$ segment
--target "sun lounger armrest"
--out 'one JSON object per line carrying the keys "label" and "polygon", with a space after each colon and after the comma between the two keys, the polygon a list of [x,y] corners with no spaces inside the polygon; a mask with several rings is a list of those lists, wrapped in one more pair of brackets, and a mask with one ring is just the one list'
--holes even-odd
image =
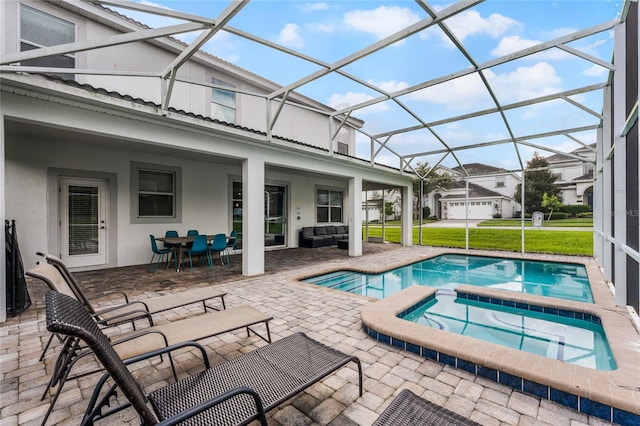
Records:
{"label": "sun lounger armrest", "polygon": [[93,316],[98,324],[103,327],[110,327],[142,319],[146,319],[149,323],[149,327],[154,325],[151,314],[146,310],[134,310],[123,312],[122,313],[104,318],[105,314],[121,309],[122,305],[117,307],[110,308],[96,312]]}
{"label": "sun lounger armrest", "polygon": [[188,342],[183,342],[155,350],[144,353],[127,359],[123,361],[126,365],[150,358],[156,356],[171,352],[175,350],[187,347],[193,347],[199,350],[202,356],[204,365],[206,369],[210,368],[210,363],[206,351],[204,347],[198,343],[193,341],[186,341]]}
{"label": "sun lounger armrest", "polygon": [[267,426],[267,421],[262,402],[258,394],[253,389],[246,387],[238,387],[212,398],[201,404],[191,408],[173,417],[164,420],[158,423],[157,426],[170,426],[175,425],[217,405],[230,399],[242,394],[247,394],[254,398],[256,409],[256,416],[262,426]]}
{"label": "sun lounger armrest", "polygon": [[125,292],[119,291],[113,291],[105,293],[91,298],[89,300],[93,301],[98,300],[102,298],[109,297],[115,295],[122,295],[125,301],[125,303],[129,303],[129,301],[128,297]]}

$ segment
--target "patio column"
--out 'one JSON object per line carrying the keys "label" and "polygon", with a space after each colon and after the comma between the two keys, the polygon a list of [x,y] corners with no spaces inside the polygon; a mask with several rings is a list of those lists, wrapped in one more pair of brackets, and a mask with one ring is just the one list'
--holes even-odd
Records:
{"label": "patio column", "polygon": [[614,28],[615,36],[614,53],[616,69],[613,78],[613,92],[612,96],[613,106],[613,135],[612,144],[615,148],[613,159],[613,179],[614,183],[613,194],[614,205],[613,218],[615,237],[615,243],[613,263],[614,274],[615,296],[616,306],[627,306],[627,256],[623,248],[627,245],[626,236],[627,227],[626,218],[626,138],[619,133],[624,127],[626,119],[626,110],[625,106],[626,96],[626,87],[625,40],[626,36],[624,24],[619,24]]}
{"label": "patio column", "polygon": [[[0,113],[0,186],[3,196],[0,197],[0,214],[3,224],[6,218],[5,205],[5,199],[4,195],[5,191],[5,142],[4,119],[4,115]],[[6,321],[7,312],[6,311],[7,304],[6,303],[6,262],[3,260],[0,264],[0,285],[0,323]],[[3,231],[0,236],[0,246],[5,248],[5,232]]]}
{"label": "patio column", "polygon": [[412,186],[405,186],[401,188],[402,216],[401,224],[402,228],[401,230],[402,234],[401,241],[403,246],[411,246],[413,243],[413,226],[412,219],[413,215],[412,208],[413,207],[412,198],[413,193]]}
{"label": "patio column", "polygon": [[355,176],[349,179],[349,207],[348,212],[349,238],[349,256],[362,256],[362,178],[359,176]]}
{"label": "patio column", "polygon": [[260,275],[264,273],[264,203],[265,169],[264,160],[256,157],[251,157],[244,160],[242,166],[243,206],[242,237],[242,274],[246,276]]}

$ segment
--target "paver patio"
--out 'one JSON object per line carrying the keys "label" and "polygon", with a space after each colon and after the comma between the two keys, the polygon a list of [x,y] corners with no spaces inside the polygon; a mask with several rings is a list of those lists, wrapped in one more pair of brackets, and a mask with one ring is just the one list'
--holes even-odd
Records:
{"label": "paver patio", "polygon": [[[271,331],[274,340],[301,331],[318,340],[361,359],[365,376],[364,395],[358,398],[356,369],[352,366],[342,369],[283,404],[268,414],[270,425],[370,425],[402,388],[410,388],[419,395],[485,425],[598,425],[611,424],[549,401],[540,399],[458,369],[438,363],[375,341],[368,337],[361,328],[360,312],[370,299],[297,282],[296,278],[330,269],[357,265],[359,269],[380,269],[387,265],[403,264],[444,250],[427,247],[403,247],[392,244],[365,244],[363,257],[349,258],[346,251],[334,248],[294,249],[266,252],[266,274],[254,277],[241,277],[238,258],[231,267],[216,265],[213,273],[206,268],[197,268],[195,273],[160,268],[156,274],[146,272],[146,265],[74,274],[92,296],[116,289],[126,291],[133,299],[181,291],[194,286],[216,285],[227,291],[227,307],[248,304],[273,316]],[[41,401],[60,344],[40,363],[38,358],[48,337],[43,309],[45,285],[29,278],[28,283],[33,305],[22,314],[0,325],[0,424],[5,425],[38,425],[48,406],[48,397]],[[79,423],[99,374],[67,382],[48,424],[74,425]],[[212,365],[266,344],[256,336],[247,337],[244,330],[204,340]],[[160,387],[173,380],[167,359],[143,362],[132,366],[135,375],[148,390]],[[202,367],[194,353],[185,350],[176,357],[179,374],[188,376]],[[139,424],[139,419],[131,408],[97,424]],[[156,316],[157,323],[203,312],[198,305]],[[93,365],[93,361],[88,360],[75,367],[80,371]],[[551,256],[536,256],[547,259]]]}

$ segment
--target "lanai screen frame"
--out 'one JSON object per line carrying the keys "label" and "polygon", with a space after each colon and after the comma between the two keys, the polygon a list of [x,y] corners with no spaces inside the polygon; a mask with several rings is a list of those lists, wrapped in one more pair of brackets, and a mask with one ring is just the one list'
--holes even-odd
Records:
{"label": "lanai screen frame", "polygon": [[[247,95],[260,97],[266,100],[265,119],[267,130],[265,141],[269,142],[284,105],[290,102],[300,108],[300,103],[291,101],[292,94],[303,86],[333,72],[380,95],[376,98],[340,109],[305,107],[325,115],[332,136],[328,155],[334,155],[333,151],[340,129],[346,125],[370,140],[370,154],[368,160],[373,168],[382,150],[397,157],[397,172],[414,174],[421,181],[431,176],[421,174],[415,169],[419,159],[429,156],[439,158],[429,169],[430,174],[448,157],[452,157],[463,172],[463,179],[474,177],[465,170],[457,155],[465,150],[501,145],[513,146],[519,167],[506,172],[520,173],[524,184],[525,161],[521,153],[522,146],[573,158],[578,164],[595,162],[581,156],[536,143],[537,139],[562,135],[585,148],[597,151],[573,135],[585,131],[596,131],[602,127],[603,112],[594,111],[571,97],[591,92],[604,92],[610,85],[610,79],[599,83],[507,104],[501,104],[485,72],[493,67],[555,48],[607,69],[610,75],[615,68],[612,61],[605,61],[569,46],[571,42],[610,30],[620,23],[620,19],[610,20],[483,63],[478,62],[451,29],[446,20],[485,2],[481,0],[460,1],[438,11],[424,0],[414,2],[426,13],[424,18],[352,54],[330,64],[234,27],[230,23],[249,1],[233,1],[215,18],[195,15],[141,3],[109,0],[85,0],[72,6],[78,9],[92,8],[93,4],[132,10],[181,20],[185,23],[156,28],[143,28],[98,40],[86,40],[6,55],[0,61],[0,73],[61,73],[68,69],[19,66],[20,61],[53,55],[79,52],[140,41],[146,41],[198,30],[201,34],[183,49],[168,66],[156,72],[138,72],[86,69],[74,69],[74,74],[148,77],[161,79],[161,110],[169,110],[175,81],[207,87],[234,90]],[[185,80],[177,75],[177,70],[195,55],[218,31],[223,31],[318,66],[318,70],[284,86],[266,95],[218,86],[209,82]],[[401,90],[388,92],[345,71],[346,66],[430,27],[438,27],[461,54],[467,59],[469,66],[452,73],[427,80]],[[405,95],[472,74],[480,77],[494,107],[432,121],[408,107],[400,98]],[[592,117],[592,124],[577,127],[567,126],[563,129],[535,134],[516,135],[505,112],[514,109],[559,99]],[[481,118],[492,114],[498,114],[509,134],[507,138],[472,144],[453,146],[433,129],[437,126],[473,118]],[[349,118],[357,116],[359,110],[389,101],[394,103],[417,121],[417,125],[376,133],[355,126]],[[441,144],[440,148],[404,154],[397,153],[389,145],[391,138],[420,129],[427,131]],[[524,208],[521,208],[521,249],[524,254]],[[525,206],[523,190],[520,205]],[[467,222],[466,247],[469,248]]]}

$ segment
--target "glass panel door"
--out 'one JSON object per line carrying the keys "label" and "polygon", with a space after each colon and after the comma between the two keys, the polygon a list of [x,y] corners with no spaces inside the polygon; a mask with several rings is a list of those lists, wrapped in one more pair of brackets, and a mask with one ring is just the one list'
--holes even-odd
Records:
{"label": "glass panel door", "polygon": [[106,234],[105,201],[105,182],[100,180],[61,178],[61,246],[62,260],[72,267],[106,264],[105,238]]}
{"label": "glass panel door", "polygon": [[265,185],[265,246],[281,246],[285,245],[286,217],[286,187],[282,186]]}
{"label": "glass panel door", "polygon": [[[264,196],[264,236],[265,246],[284,246],[286,242],[287,209],[286,204],[286,186],[269,185],[265,185]],[[243,216],[242,193],[242,182],[238,181],[234,181],[232,185],[232,225],[237,233],[238,248],[241,248],[242,240],[242,220]]]}

